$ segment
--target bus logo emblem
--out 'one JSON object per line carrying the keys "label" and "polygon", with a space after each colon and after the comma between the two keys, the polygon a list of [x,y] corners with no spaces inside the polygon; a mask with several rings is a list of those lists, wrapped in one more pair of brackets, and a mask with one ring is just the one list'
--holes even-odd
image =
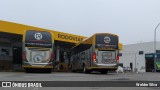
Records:
{"label": "bus logo emblem", "polygon": [[104,36],[104,42],[106,43],[110,43],[111,40],[110,37],[106,36],[105,38]]}
{"label": "bus logo emblem", "polygon": [[40,33],[36,33],[34,36],[36,40],[41,40],[42,38],[42,34]]}

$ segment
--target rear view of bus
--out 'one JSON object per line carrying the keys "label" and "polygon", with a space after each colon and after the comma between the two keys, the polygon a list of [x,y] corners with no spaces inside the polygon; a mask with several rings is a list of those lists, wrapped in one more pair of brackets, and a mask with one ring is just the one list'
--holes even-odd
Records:
{"label": "rear view of bus", "polygon": [[53,45],[52,34],[50,32],[42,31],[31,30],[27,30],[25,33],[24,37],[23,38],[23,67],[26,71],[27,72],[38,70],[43,70],[49,72],[51,72],[53,68],[53,58],[54,60],[53,51]]}
{"label": "rear view of bus", "polygon": [[90,37],[78,43],[72,48],[71,53],[71,70],[74,71],[81,70],[86,73],[89,73],[93,71],[97,71],[102,73],[103,74],[108,73],[108,71],[115,70],[118,68],[119,60],[119,40],[118,36],[113,34],[107,33],[96,33]]}
{"label": "rear view of bus", "polygon": [[119,57],[118,42],[119,44],[118,40],[118,36],[117,35],[109,34],[97,34],[95,38],[96,39],[95,42],[95,48],[93,54],[93,66],[94,66],[96,67],[92,69],[96,69],[98,70],[102,73],[106,73],[111,70],[116,70],[117,68]]}

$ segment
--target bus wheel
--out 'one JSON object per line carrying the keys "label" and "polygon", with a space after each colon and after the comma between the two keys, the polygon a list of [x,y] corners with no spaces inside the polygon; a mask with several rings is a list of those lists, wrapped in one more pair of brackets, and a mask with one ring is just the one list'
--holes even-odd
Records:
{"label": "bus wheel", "polygon": [[28,69],[25,69],[26,74],[27,73],[31,72],[30,69],[26,68]]}
{"label": "bus wheel", "polygon": [[52,69],[47,69],[46,72],[48,73],[52,73]]}
{"label": "bus wheel", "polygon": [[107,71],[101,71],[101,74],[107,74],[109,72]]}
{"label": "bus wheel", "polygon": [[74,71],[72,64],[71,66],[71,72],[75,72],[75,69]]}

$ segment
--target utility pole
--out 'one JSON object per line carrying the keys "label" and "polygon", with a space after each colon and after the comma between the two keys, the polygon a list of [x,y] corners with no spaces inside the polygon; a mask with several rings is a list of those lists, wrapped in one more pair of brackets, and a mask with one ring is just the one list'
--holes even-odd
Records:
{"label": "utility pole", "polygon": [[[154,56],[156,55],[156,31],[160,24],[159,22],[154,31],[154,49],[155,55]],[[154,58],[154,70],[156,73],[156,66],[155,61],[156,63],[155,58],[155,56]]]}

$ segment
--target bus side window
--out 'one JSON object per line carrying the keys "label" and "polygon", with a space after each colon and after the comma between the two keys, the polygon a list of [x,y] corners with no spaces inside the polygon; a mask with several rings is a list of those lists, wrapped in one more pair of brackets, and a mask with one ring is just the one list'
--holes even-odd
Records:
{"label": "bus side window", "polygon": [[81,55],[81,60],[85,60],[85,52],[82,52]]}

